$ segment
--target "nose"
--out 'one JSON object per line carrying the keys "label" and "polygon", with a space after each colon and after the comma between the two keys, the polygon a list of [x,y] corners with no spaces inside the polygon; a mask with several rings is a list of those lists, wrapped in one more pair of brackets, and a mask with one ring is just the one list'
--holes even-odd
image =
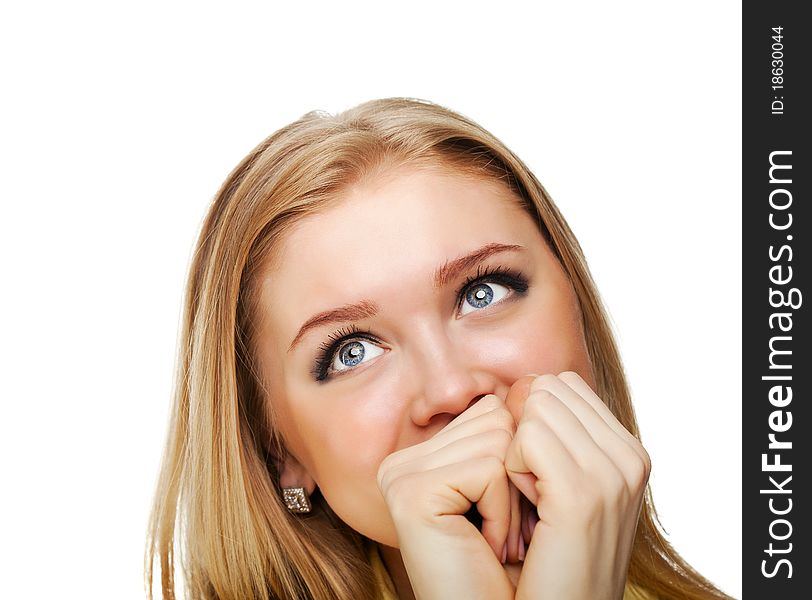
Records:
{"label": "nose", "polygon": [[424,325],[420,335],[413,336],[416,344],[412,352],[413,394],[410,410],[412,422],[419,426],[424,427],[440,420],[443,426],[489,393],[494,393],[493,389],[488,389],[487,374],[479,369],[470,353],[466,353],[464,348],[459,348],[441,327],[429,327]]}

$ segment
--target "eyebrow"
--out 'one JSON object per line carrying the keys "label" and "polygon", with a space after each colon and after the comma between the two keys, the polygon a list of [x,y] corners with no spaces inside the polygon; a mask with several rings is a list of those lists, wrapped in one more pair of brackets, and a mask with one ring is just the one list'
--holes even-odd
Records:
{"label": "eyebrow", "polygon": [[[300,328],[287,350],[288,354],[295,348],[308,331],[312,329],[335,323],[341,323],[355,321],[373,317],[378,313],[377,303],[364,299],[356,303],[346,305],[321,312],[308,319]],[[526,250],[523,246],[494,243],[489,243],[474,251],[445,263],[436,270],[433,277],[433,285],[436,290],[442,288],[461,274],[492,255],[503,252]]]}

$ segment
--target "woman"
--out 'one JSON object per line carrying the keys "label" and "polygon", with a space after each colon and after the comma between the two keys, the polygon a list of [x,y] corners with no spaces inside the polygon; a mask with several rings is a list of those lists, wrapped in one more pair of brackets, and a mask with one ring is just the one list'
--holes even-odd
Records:
{"label": "woman", "polygon": [[650,465],[638,433],[620,358],[579,245],[539,182],[503,144],[470,120],[429,102],[398,98],[368,102],[336,116],[312,112],[269,137],[236,167],[216,197],[200,234],[187,289],[175,404],[147,547],[147,581],[151,591],[154,557],[160,557],[162,595],[174,598],[175,529],[179,529],[185,583],[195,598],[727,598],[683,561],[660,535],[647,486]]}

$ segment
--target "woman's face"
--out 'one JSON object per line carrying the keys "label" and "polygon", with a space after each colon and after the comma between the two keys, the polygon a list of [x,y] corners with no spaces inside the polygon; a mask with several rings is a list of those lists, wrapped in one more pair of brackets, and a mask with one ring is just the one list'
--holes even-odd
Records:
{"label": "woman's face", "polygon": [[388,454],[429,439],[483,395],[496,394],[504,399],[511,385],[523,375],[575,371],[594,387],[576,297],[568,279],[530,217],[518,205],[518,200],[505,186],[439,168],[400,167],[345,191],[334,206],[297,224],[277,245],[277,260],[262,274],[260,359],[280,429],[290,454],[282,469],[282,486],[318,487],[336,514],[356,531],[385,545],[397,546],[395,530],[376,482],[377,467]]}

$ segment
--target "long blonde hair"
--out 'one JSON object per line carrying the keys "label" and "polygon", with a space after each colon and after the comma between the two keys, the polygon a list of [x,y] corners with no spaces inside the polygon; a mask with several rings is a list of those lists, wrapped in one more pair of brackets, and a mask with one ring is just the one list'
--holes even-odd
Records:
{"label": "long blonde hair", "polygon": [[[175,599],[175,552],[189,596],[196,599],[301,598],[361,600],[374,598],[374,581],[365,550],[365,539],[340,521],[317,492],[313,497],[313,513],[303,518],[289,513],[280,498],[278,465],[285,450],[274,423],[273,404],[265,391],[255,357],[253,329],[258,275],[272,258],[275,243],[296,221],[323,210],[344,188],[391,164],[441,164],[473,176],[497,179],[510,188],[535,222],[570,278],[579,299],[597,393],[630,432],[639,435],[620,356],[581,248],[563,217],[532,173],[505,145],[474,122],[446,108],[422,100],[395,98],[367,102],[335,116],[313,111],[276,132],[254,149],[229,175],[211,205],[197,243],[186,288],[171,421],[151,517],[145,557],[147,596],[152,599],[155,560],[159,561],[162,596]],[[629,581],[661,598],[699,599],[728,598],[682,560],[660,533],[651,496],[648,490],[638,524],[628,575]]]}

